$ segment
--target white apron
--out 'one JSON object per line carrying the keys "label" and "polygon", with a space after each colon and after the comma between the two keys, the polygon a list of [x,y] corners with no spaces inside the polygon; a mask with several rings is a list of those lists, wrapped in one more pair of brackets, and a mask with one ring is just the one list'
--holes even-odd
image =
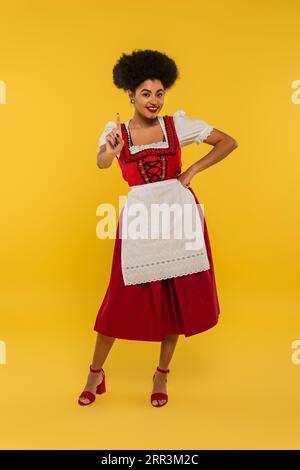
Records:
{"label": "white apron", "polygon": [[167,180],[134,186],[130,188],[124,208],[120,226],[121,246],[121,263],[122,273],[125,285],[137,284],[181,276],[210,269],[203,233],[203,222],[199,212],[198,206],[193,195],[189,189],[183,186],[177,178],[172,178]]}

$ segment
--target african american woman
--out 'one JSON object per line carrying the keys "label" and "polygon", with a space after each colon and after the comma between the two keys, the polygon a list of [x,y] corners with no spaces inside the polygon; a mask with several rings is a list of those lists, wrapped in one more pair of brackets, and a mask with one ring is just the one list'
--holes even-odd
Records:
{"label": "african american woman", "polygon": [[[212,255],[206,222],[198,199],[190,185],[194,176],[229,155],[239,145],[235,139],[204,121],[186,116],[185,110],[178,110],[171,115],[162,114],[166,91],[173,85],[179,76],[178,68],[174,60],[161,51],[147,50],[135,50],[130,54],[122,54],[113,69],[113,82],[117,87],[126,91],[133,108],[132,118],[122,123],[119,114],[115,113],[115,121],[107,121],[98,144],[97,164],[100,169],[110,168],[116,156],[124,179],[130,188],[126,202],[120,213],[115,242],[109,283],[95,321],[96,345],[85,388],[78,399],[80,406],[93,403],[97,394],[102,394],[106,389],[103,365],[116,338],[132,340],[161,342],[159,361],[152,379],[150,403],[157,408],[168,403],[167,384],[167,375],[170,371],[169,367],[179,335],[191,336],[209,329],[217,324],[220,311]],[[171,225],[175,230],[182,221],[178,215],[185,206],[189,206],[190,221],[196,224],[198,243],[195,249],[187,248],[187,236],[162,238],[164,231],[156,221],[149,224],[157,236],[140,238],[127,236],[126,228],[134,207],[142,206],[145,210],[139,221],[147,227],[149,210],[161,204],[166,207],[177,206],[177,212]],[[206,143],[213,147],[205,156],[181,173],[181,147],[195,143]],[[163,219],[167,219],[165,212]]]}

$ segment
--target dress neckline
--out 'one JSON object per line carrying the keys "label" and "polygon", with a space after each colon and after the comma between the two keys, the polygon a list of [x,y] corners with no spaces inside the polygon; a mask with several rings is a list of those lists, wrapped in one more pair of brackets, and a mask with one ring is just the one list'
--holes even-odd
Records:
{"label": "dress neckline", "polygon": [[[164,140],[147,144],[133,145],[129,145],[129,148],[130,154],[132,150],[133,151],[142,149],[155,148],[168,148],[169,144],[168,137],[166,130],[165,122],[163,116],[158,116],[158,120],[164,136]],[[128,140],[132,141],[132,140],[129,127],[130,118],[128,120],[124,122],[125,126],[128,136]]]}
{"label": "dress neckline", "polygon": [[167,156],[175,155],[177,151],[177,146],[179,144],[175,128],[172,116],[166,115],[159,117],[166,140],[138,146],[130,146],[128,128],[127,128],[129,120],[125,121],[121,124],[122,135],[124,140],[124,145],[120,153],[125,163],[133,162],[141,159],[144,157],[159,156],[163,158]]}

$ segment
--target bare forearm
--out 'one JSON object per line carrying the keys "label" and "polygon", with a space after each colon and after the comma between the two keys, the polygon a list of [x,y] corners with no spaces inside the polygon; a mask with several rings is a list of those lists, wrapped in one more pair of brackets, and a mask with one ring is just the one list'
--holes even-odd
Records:
{"label": "bare forearm", "polygon": [[229,140],[224,142],[224,141],[217,142],[216,144],[210,152],[198,161],[196,162],[187,169],[187,173],[188,172],[194,175],[215,164],[223,159],[235,149],[239,145],[233,140]]}
{"label": "bare forearm", "polygon": [[115,153],[111,153],[106,151],[102,152],[99,152],[97,155],[97,166],[102,169],[110,167],[112,163],[115,156]]}

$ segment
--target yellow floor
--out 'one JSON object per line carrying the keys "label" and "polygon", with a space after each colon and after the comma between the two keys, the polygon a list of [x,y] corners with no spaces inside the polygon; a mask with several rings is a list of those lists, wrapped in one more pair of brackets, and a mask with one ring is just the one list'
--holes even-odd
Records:
{"label": "yellow floor", "polygon": [[[30,0],[23,2],[1,2],[0,53],[1,60],[0,95],[1,214],[0,269],[0,340],[6,344],[7,364],[0,364],[0,449],[300,449],[299,412],[300,365],[291,361],[293,341],[300,340],[299,249],[300,230],[299,61],[299,1],[284,2],[277,0],[243,2],[218,0],[211,2],[160,2],[155,21],[160,33],[145,27],[155,17],[147,2],[133,1],[130,10],[124,1],[106,2],[42,1]],[[113,205],[117,216],[129,189],[117,160],[105,170],[96,166],[96,147],[105,125],[120,113],[122,122],[133,117],[134,109],[125,93],[113,85],[112,68],[121,55],[137,48],[163,50],[178,63],[180,80],[167,96],[161,115],[171,115],[177,110],[184,110],[187,117],[203,120],[236,139],[240,146],[224,159],[217,154],[216,163],[195,175],[190,185],[204,209],[212,251],[221,310],[220,323],[207,332],[188,338],[181,336],[168,375],[169,404],[159,409],[151,406],[152,377],[159,358],[159,343],[117,340],[105,365],[108,391],[89,407],[79,407],[76,400],[84,387],[95,342],[94,321],[109,280],[115,239],[99,240],[96,230],[103,204]],[[182,146],[183,173],[212,150],[211,146],[194,144]]]}
{"label": "yellow floor", "polygon": [[105,364],[107,393],[98,397],[93,405],[86,407],[77,406],[77,398],[84,384],[95,338],[92,328],[99,299],[95,299],[95,294],[88,295],[39,289],[37,292],[20,292],[18,297],[11,297],[9,292],[3,298],[7,312],[2,323],[0,339],[6,342],[7,363],[0,366],[1,394],[0,408],[1,420],[1,449],[249,449],[299,449],[299,405],[300,365],[291,363],[292,341],[300,338],[299,300],[287,294],[281,297],[273,292],[260,296],[247,293],[220,294],[221,313],[219,325],[207,332],[188,338],[180,337],[168,377],[169,404],[158,410],[149,404],[152,377],[157,361],[160,343],[122,340],[117,340]]}

